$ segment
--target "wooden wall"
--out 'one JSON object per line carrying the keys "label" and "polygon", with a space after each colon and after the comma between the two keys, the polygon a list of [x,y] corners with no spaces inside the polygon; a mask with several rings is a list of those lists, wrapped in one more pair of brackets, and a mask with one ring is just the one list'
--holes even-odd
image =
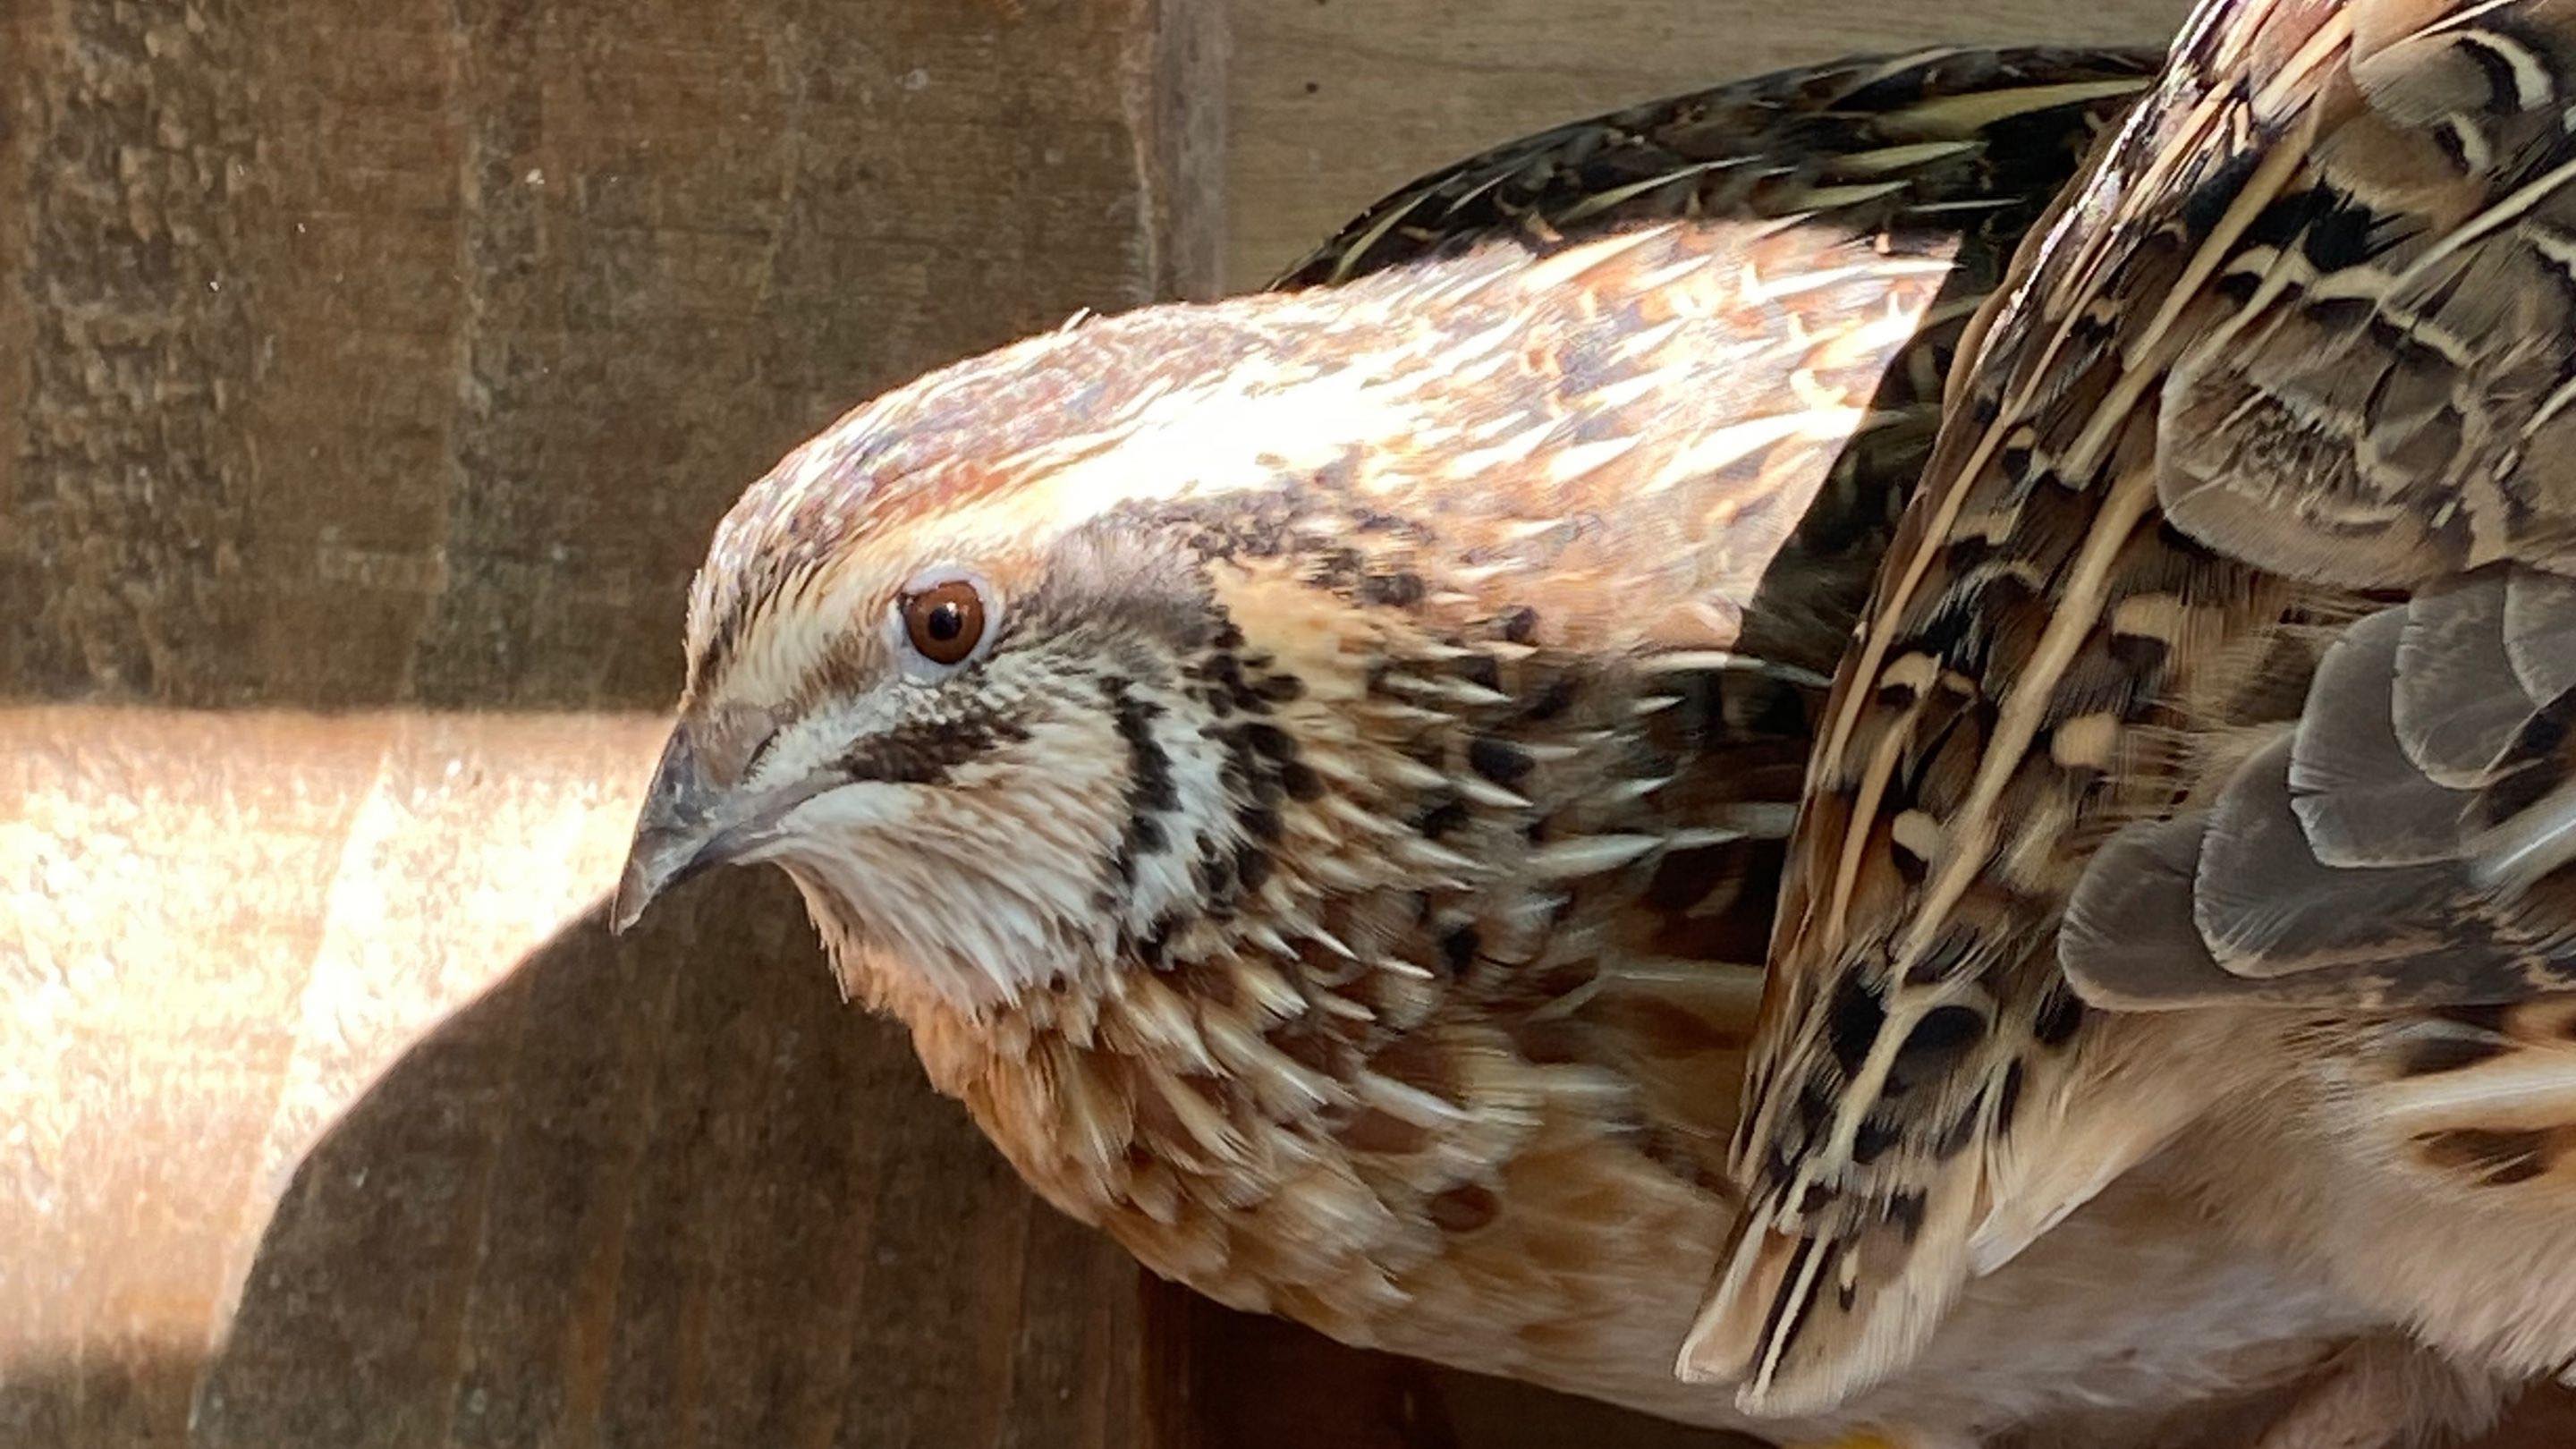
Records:
{"label": "wooden wall", "polygon": [[678,673],[682,589],[718,513],[781,452],[869,392],[1070,314],[1212,285],[1212,155],[1192,155],[1182,97],[1219,90],[1206,14],[1153,0],[1018,5],[797,0],[17,0],[0,17],[0,1031],[0,1443],[8,1446],[1135,1445],[1146,1427],[1143,1310],[1130,1264],[1029,1199],[949,1104],[927,1093],[899,1035],[840,1006],[781,882],[744,875],[620,945],[599,914]]}
{"label": "wooden wall", "polygon": [[1125,1259],[1033,1202],[916,1071],[900,1035],[837,1002],[790,894],[765,877],[694,889],[628,941],[607,938],[600,911],[677,676],[681,590],[717,514],[776,455],[870,392],[1072,313],[1253,283],[1389,183],[1532,126],[1780,62],[1931,37],[2153,39],[2175,0],[1770,3],[1692,0],[733,0],[13,0],[0,26],[0,1445],[354,1449],[358,1446],[1091,1446],[1556,1442],[1573,1410],[1346,1352],[1147,1291]]}

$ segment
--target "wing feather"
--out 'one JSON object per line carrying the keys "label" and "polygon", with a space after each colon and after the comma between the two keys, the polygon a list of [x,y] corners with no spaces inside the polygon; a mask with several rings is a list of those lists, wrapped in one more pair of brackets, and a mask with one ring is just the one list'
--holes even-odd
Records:
{"label": "wing feather", "polygon": [[[2299,722],[2227,780],[2210,808],[2171,822],[2128,827],[2091,865],[2076,893],[2062,952],[2072,980],[2092,1000],[2173,1007],[2241,999],[2379,1009],[2499,1004],[2576,986],[2576,883],[2528,862],[2567,859],[2576,825],[2567,807],[2568,767],[2557,720],[2576,716],[2576,695],[2532,702],[2506,669],[2498,688],[2522,701],[2520,721],[2468,789],[2441,785],[2394,744],[2397,703],[2429,682],[2401,671],[2393,642],[2421,614],[2487,621],[2488,638],[2462,641],[2465,653],[2500,658],[2504,601],[2520,571],[2505,566],[2437,589],[2357,625],[2320,668]],[[2334,771],[2301,770],[2301,757],[2319,737],[2377,736],[2368,757],[2346,757]],[[2176,936],[2176,918],[2145,919],[2179,909],[2195,928],[2189,940]],[[2174,871],[2191,855],[2188,896],[2177,898]],[[2576,629],[2558,635],[2556,647],[2576,650]],[[2439,684],[2457,686],[2457,671],[2433,671]]]}
{"label": "wing feather", "polygon": [[[2565,863],[2576,854],[2576,792],[2565,767],[2576,528],[2576,148],[2562,121],[2576,90],[2576,7],[2563,0],[2210,0],[2185,28],[2160,79],[2012,267],[2016,285],[1989,311],[1970,376],[1954,381],[1934,457],[1838,677],[1793,844],[1750,1103],[1733,1161],[1753,1206],[1684,1356],[1684,1370],[1734,1379],[1744,1406],[1764,1413],[1831,1405],[1904,1364],[1959,1291],[2213,1103],[2186,1071],[2169,1072],[2150,1102],[2111,1100],[2106,1012],[2234,1000],[2386,1007],[2507,999],[2573,983]],[[1886,1069],[1923,1020],[1962,1005],[1983,1024],[1929,1079],[1892,1093]],[[1971,1204],[1958,1226],[1888,1245],[1888,1207]],[[2342,631],[2312,675],[2266,676],[2280,645]],[[2071,984],[2095,1009],[2039,1030]],[[1819,1263],[1863,1269],[1838,1280],[1784,1270]],[[1967,787],[1945,763],[1968,738]]]}
{"label": "wing feather", "polygon": [[1329,284],[1506,237],[1540,250],[1612,229],[1657,221],[1718,217],[1823,220],[1858,232],[1914,226],[2016,237],[2080,157],[2098,119],[2145,87],[2155,56],[2117,49],[1943,47],[1778,72],[1566,123],[1429,173],[1388,194],[1279,276],[1274,288]]}
{"label": "wing feather", "polygon": [[[2512,647],[2501,617],[2515,590],[2453,590],[2383,617],[2403,623],[2394,658],[2385,662],[2391,674],[2409,679],[2411,687],[2393,695],[2389,724],[2400,748],[2426,781],[2456,790],[2472,787],[2494,763],[2527,712],[2533,691],[2514,664]],[[2375,722],[2379,713],[2370,711],[2361,716]]]}

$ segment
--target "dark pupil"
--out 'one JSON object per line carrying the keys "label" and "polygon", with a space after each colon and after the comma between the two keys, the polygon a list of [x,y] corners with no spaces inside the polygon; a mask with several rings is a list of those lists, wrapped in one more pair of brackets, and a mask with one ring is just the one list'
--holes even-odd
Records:
{"label": "dark pupil", "polygon": [[963,609],[953,601],[942,601],[932,607],[926,621],[926,630],[932,640],[943,643],[953,641],[963,632],[964,622]]}

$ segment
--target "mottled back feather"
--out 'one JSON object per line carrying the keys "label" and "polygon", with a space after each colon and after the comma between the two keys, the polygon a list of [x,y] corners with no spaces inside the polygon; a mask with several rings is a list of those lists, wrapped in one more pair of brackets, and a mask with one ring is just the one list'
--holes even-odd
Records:
{"label": "mottled back feather", "polygon": [[2227,1077],[2158,1058],[2075,997],[2118,1008],[2274,999],[2359,1009],[2508,1001],[2576,982],[2564,864],[2576,848],[2561,719],[2570,710],[2563,591],[2576,553],[2576,149],[2562,120],[2576,94],[2576,10],[2562,3],[2223,0],[2193,16],[2160,79],[2014,267],[1837,679],[1790,857],[1749,1107],[1733,1160],[1753,1200],[1684,1366],[1735,1382],[1750,1408],[1814,1410],[1888,1375],[1918,1351],[1970,1274],[1991,1270],[2210,1107]]}

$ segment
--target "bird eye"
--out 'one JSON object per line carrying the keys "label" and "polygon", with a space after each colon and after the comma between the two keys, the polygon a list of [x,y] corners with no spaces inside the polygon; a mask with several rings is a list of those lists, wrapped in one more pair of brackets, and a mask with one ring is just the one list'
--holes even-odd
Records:
{"label": "bird eye", "polygon": [[951,579],[906,595],[901,602],[901,613],[908,643],[922,657],[941,666],[952,666],[967,660],[982,639],[985,628],[985,610],[982,596],[972,582],[964,579]]}

